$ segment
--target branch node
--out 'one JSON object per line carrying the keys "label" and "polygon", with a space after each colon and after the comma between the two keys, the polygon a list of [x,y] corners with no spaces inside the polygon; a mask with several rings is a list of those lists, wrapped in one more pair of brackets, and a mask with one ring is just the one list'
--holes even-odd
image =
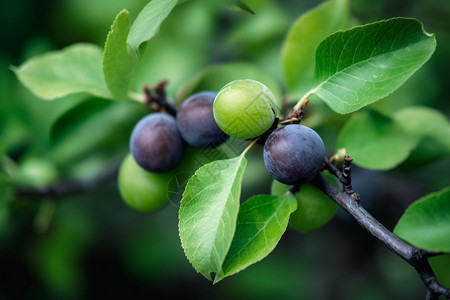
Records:
{"label": "branch node", "polygon": [[295,109],[291,111],[291,112],[288,116],[278,122],[279,125],[298,124],[302,121],[303,116],[303,112],[305,108],[305,107],[309,101],[310,100],[306,98],[302,103],[299,109]]}
{"label": "branch node", "polygon": [[343,169],[339,178],[340,181],[343,185],[343,191],[356,201],[360,202],[360,198],[359,194],[354,191],[353,190],[351,182],[351,164],[353,160],[350,156],[345,156],[344,159],[343,165]]}
{"label": "branch node", "polygon": [[175,107],[168,101],[166,91],[166,87],[169,81],[165,80],[160,81],[155,87],[144,86],[143,90],[145,95],[145,102],[151,110],[156,112],[165,111],[173,116],[176,116],[177,111]]}

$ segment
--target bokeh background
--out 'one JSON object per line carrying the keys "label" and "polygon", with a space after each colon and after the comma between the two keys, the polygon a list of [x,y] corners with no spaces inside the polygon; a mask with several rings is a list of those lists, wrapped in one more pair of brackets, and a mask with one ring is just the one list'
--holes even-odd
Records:
{"label": "bokeh background", "polygon": [[[118,192],[114,171],[127,152],[129,134],[136,121],[148,112],[139,103],[115,102],[75,94],[62,101],[49,102],[37,98],[20,84],[9,66],[19,65],[32,56],[80,42],[88,42],[102,46],[116,14],[124,8],[128,9],[133,20],[146,4],[147,0],[16,0],[4,2],[0,15],[1,46],[0,51],[0,150],[2,168],[16,171],[18,185],[41,187],[57,178],[85,182],[107,170],[111,170],[109,180],[102,180],[82,193],[75,193],[62,197],[18,196],[9,184],[4,171],[0,174],[0,299],[80,299],[116,297],[158,299],[182,298],[217,299],[425,299],[425,288],[412,267],[393,254],[363,230],[341,210],[325,227],[303,234],[289,228],[274,252],[263,261],[215,285],[196,273],[183,254],[177,231],[177,204],[170,203],[159,211],[146,214],[135,212],[124,204]],[[140,79],[133,83],[138,88],[145,84],[155,84],[162,79],[169,79],[169,94],[174,100],[181,86],[206,66],[215,63],[241,61],[253,63],[264,73],[281,82],[280,49],[289,27],[304,12],[322,1],[253,1],[245,1],[257,14],[252,15],[224,6],[219,8],[208,1],[189,1],[178,6],[163,24],[158,37],[151,40],[142,64]],[[384,111],[394,111],[409,105],[427,105],[450,116],[450,2],[443,0],[352,0],[351,11],[356,25],[396,16],[414,17],[423,22],[427,32],[435,32],[438,46],[431,60],[402,87],[387,99],[372,107]],[[354,187],[362,196],[363,205],[391,230],[407,206],[413,201],[449,184],[450,158],[437,156],[424,141],[408,160],[394,170],[381,172],[354,168]],[[260,147],[250,153],[243,188],[243,199],[256,193],[268,193],[271,180],[262,163]],[[346,118],[326,111],[327,119],[316,125],[331,155],[335,148],[336,135]],[[450,275],[443,272],[450,264],[448,256],[435,264],[441,280],[450,286]]]}

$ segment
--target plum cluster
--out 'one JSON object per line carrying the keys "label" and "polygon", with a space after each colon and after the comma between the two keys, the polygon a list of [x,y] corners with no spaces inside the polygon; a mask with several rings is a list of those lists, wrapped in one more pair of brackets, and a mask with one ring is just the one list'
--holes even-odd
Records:
{"label": "plum cluster", "polygon": [[210,148],[218,146],[226,140],[228,136],[222,132],[216,123],[213,114],[213,104],[217,93],[206,91],[194,94],[185,100],[180,107],[175,116],[165,112],[157,112],[150,114],[139,120],[133,129],[131,134],[129,146],[131,154],[124,159],[119,174],[119,191],[127,204],[138,211],[151,211],[157,209],[168,201],[168,181],[175,175],[172,171],[177,169],[182,161],[188,146],[199,148]]}
{"label": "plum cluster", "polygon": [[130,150],[136,162],[144,169],[148,171],[157,173],[166,172],[176,167],[182,161],[185,146],[185,142],[189,145],[199,148],[204,148],[218,146],[226,139],[226,136],[218,126],[215,121],[212,111],[213,103],[216,96],[215,92],[200,92],[191,96],[183,102],[175,117],[165,113],[153,113],[141,119],[133,129],[130,140]]}
{"label": "plum cluster", "polygon": [[287,125],[283,122],[278,125],[276,101],[274,94],[263,84],[255,80],[245,79],[231,82],[223,87],[218,93],[206,91],[197,93],[186,99],[179,108],[175,115],[162,112],[153,113],[140,120],[133,129],[130,140],[130,155],[124,160],[119,175],[119,189],[124,200],[132,207],[141,211],[151,211],[167,202],[167,185],[162,189],[157,187],[174,175],[171,170],[176,170],[182,161],[188,145],[199,148],[212,148],[221,144],[230,136],[239,139],[253,139],[270,133],[265,141],[263,155],[265,166],[273,178],[284,184],[297,185],[310,181],[320,172],[325,154],[325,147],[320,137],[314,130],[302,125],[291,123]]}
{"label": "plum cluster", "polygon": [[[214,102],[213,113],[219,127],[230,136],[243,139],[255,138],[269,132],[273,127],[275,119],[276,103],[274,94],[263,84],[254,80],[246,79],[231,82],[223,87],[219,92]],[[319,135],[313,130],[305,126],[297,124],[284,125],[270,133],[265,143],[263,153],[265,166],[272,177],[281,182],[289,185],[300,184],[310,181],[318,174],[321,169],[325,154],[325,147]]]}

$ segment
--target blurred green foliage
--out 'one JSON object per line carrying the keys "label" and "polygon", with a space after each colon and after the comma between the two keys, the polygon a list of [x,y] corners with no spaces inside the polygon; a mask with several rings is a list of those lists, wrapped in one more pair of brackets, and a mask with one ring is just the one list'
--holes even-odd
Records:
{"label": "blurred green foliage", "polygon": [[[91,42],[102,47],[114,18],[120,10],[127,8],[133,21],[147,0],[49,0],[43,1],[19,0],[5,2],[0,14],[2,45],[0,51],[0,269],[3,275],[0,285],[0,299],[77,299],[120,296],[126,297],[222,299],[271,299],[281,297],[289,299],[423,299],[425,288],[413,269],[378,243],[340,212],[327,226],[307,234],[288,231],[275,251],[267,259],[244,272],[213,286],[193,270],[183,254],[177,231],[177,205],[171,204],[153,214],[143,214],[132,211],[121,200],[114,180],[86,192],[58,198],[15,195],[16,185],[41,187],[57,180],[89,179],[121,161],[128,151],[129,134],[136,121],[148,112],[143,105],[126,102],[113,102],[83,94],[66,96],[64,101],[49,102],[37,98],[20,84],[10,68],[37,54],[62,48],[77,42]],[[257,14],[251,15],[228,6],[200,0],[186,2],[176,7],[161,27],[157,37],[149,42],[132,86],[138,94],[144,84],[153,85],[164,79],[169,79],[168,93],[174,100],[182,87],[202,74],[207,66],[232,62],[255,66],[261,74],[280,84],[283,78],[280,62],[281,45],[291,24],[303,13],[322,2],[313,0],[303,1],[245,1]],[[356,23],[364,23],[396,16],[414,17],[423,22],[427,30],[436,34],[438,47],[431,60],[396,92],[370,107],[383,113],[398,111],[407,106],[420,105],[435,108],[448,117],[450,113],[450,70],[444,66],[450,65],[450,2],[435,0],[376,1],[352,0],[351,11]],[[355,169],[354,176],[362,175],[353,187],[361,194],[365,206],[383,223],[392,228],[404,210],[413,200],[448,185],[449,156],[438,156],[432,163],[422,159],[436,150],[424,139],[409,158],[395,170],[382,173]],[[337,134],[349,117],[335,114],[321,102],[309,104],[303,124],[315,127],[331,153],[335,149]],[[244,176],[243,199],[257,192],[270,192],[270,177],[261,167],[261,147],[249,152],[249,166]],[[444,284],[449,282],[443,266],[450,266],[448,257],[437,265]],[[194,83],[208,85],[206,78]],[[296,100],[285,98],[288,103]]]}

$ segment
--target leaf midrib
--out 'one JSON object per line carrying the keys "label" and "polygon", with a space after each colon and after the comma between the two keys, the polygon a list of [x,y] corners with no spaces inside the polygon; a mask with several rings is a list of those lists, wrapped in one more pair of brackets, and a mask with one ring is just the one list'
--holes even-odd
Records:
{"label": "leaf midrib", "polygon": [[[225,213],[227,210],[225,209],[227,204],[231,196],[233,199],[231,200],[237,200],[233,198],[235,197],[231,191],[236,182],[236,180],[239,180],[239,177],[243,177],[241,173],[240,176],[237,176],[237,172],[241,167],[243,156],[241,156],[239,160],[239,163],[236,165],[235,172],[233,172],[234,176],[233,180],[232,180],[230,185],[227,188],[228,194],[227,198],[222,207],[220,216],[222,218],[218,218],[215,227],[214,242],[210,253],[211,255],[214,250],[217,254],[217,248],[216,246],[219,235],[217,233],[219,227]],[[222,269],[222,266],[224,261],[226,257],[226,253],[225,255],[221,261],[220,265],[220,269]],[[228,247],[232,246],[231,245],[231,241],[230,244]],[[209,257],[212,258],[212,255]]]}

